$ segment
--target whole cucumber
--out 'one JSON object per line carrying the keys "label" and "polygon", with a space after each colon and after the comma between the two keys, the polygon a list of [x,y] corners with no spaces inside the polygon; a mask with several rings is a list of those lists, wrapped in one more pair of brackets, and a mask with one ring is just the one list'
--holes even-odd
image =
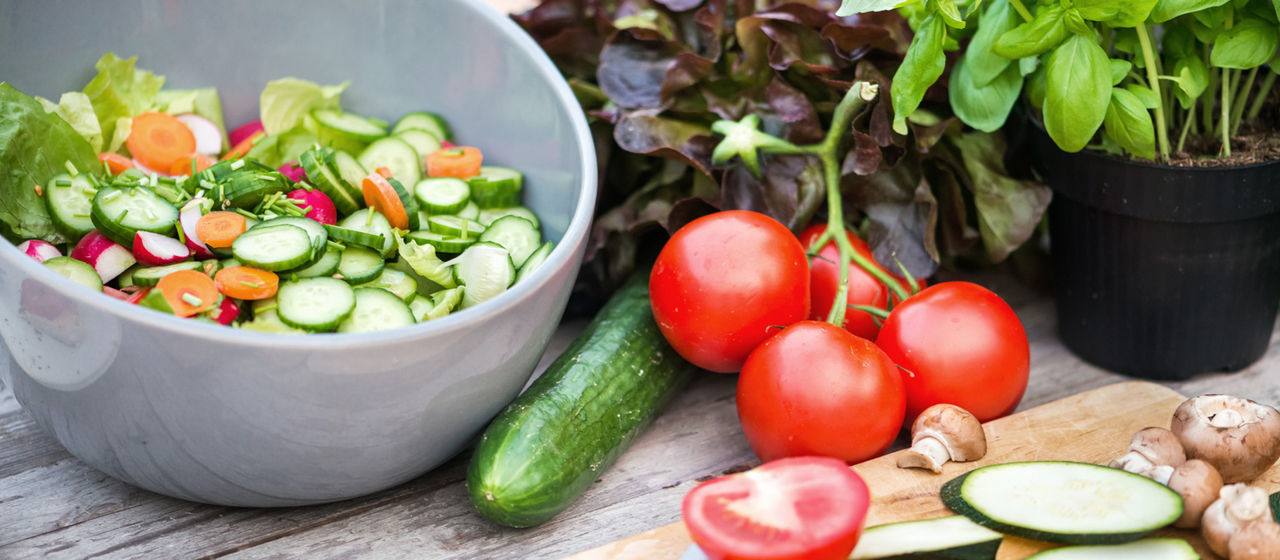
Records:
{"label": "whole cucumber", "polygon": [[574,342],[562,353],[532,385],[494,419],[482,436],[472,456],[467,475],[468,494],[477,511],[490,521],[512,527],[527,527],[543,523],[570,506],[603,471],[612,465],[638,434],[649,425],[669,399],[687,382],[695,368],[677,355],[666,342],[653,319],[648,296],[647,273],[636,273],[608,302]]}

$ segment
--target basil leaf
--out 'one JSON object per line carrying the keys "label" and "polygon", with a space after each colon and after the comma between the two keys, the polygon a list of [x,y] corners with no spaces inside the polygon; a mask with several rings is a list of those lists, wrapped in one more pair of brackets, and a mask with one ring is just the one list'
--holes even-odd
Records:
{"label": "basil leaf", "polygon": [[1196,56],[1189,56],[1176,60],[1172,70],[1173,74],[1172,79],[1175,85],[1174,93],[1183,109],[1187,109],[1206,89],[1209,83],[1209,71],[1202,59]]}
{"label": "basil leaf", "polygon": [[1209,62],[1219,68],[1250,69],[1260,66],[1268,61],[1275,53],[1280,40],[1280,30],[1260,19],[1250,18],[1241,21],[1221,34],[1214,40]]}
{"label": "basil leaf", "polygon": [[1182,15],[1207,9],[1225,4],[1231,0],[1158,0],[1150,12],[1150,19],[1156,23],[1162,23]]}
{"label": "basil leaf", "polygon": [[1126,60],[1120,59],[1110,59],[1110,70],[1111,82],[1113,86],[1118,85],[1123,81],[1133,67],[1132,63]]}
{"label": "basil leaf", "polygon": [[1112,27],[1122,28],[1135,26],[1146,20],[1157,2],[1153,0],[1075,0],[1073,7],[1078,10],[1084,19],[1106,23]]}
{"label": "basil leaf", "polygon": [[1106,134],[1131,154],[1154,160],[1155,152],[1154,127],[1150,113],[1138,96],[1125,89],[1115,88],[1111,91],[1111,101],[1107,104],[1104,121]]}
{"label": "basil leaf", "polygon": [[1030,75],[1026,82],[1026,90],[1028,99],[1034,108],[1041,110],[1043,109],[1047,86],[1047,66],[1041,65]]}
{"label": "basil leaf", "polygon": [[950,103],[955,114],[966,124],[976,129],[986,132],[994,132],[1003,126],[1022,89],[1023,79],[1016,65],[1009,65],[996,79],[985,85],[977,85],[968,67],[967,61],[962,61],[952,69],[950,82],[948,88]]}
{"label": "basil leaf", "polygon": [[906,120],[919,105],[928,89],[941,75],[945,67],[945,57],[943,49],[947,36],[946,25],[940,17],[931,15],[923,20],[909,47],[902,63],[896,72],[891,87],[891,101],[895,113],[893,129],[900,134],[907,134],[908,130]]}
{"label": "basil leaf", "polygon": [[1046,93],[1043,110],[1045,128],[1060,148],[1069,152],[1078,151],[1086,146],[1103,122],[1111,95],[1110,64],[1106,53],[1088,36],[1074,35],[1069,38],[1052,53],[1048,60]]}
{"label": "basil leaf", "polygon": [[840,8],[836,11],[836,15],[842,17],[862,13],[892,10],[906,4],[913,0],[843,0]]}
{"label": "basil leaf", "polygon": [[1145,108],[1150,109],[1154,109],[1159,106],[1160,102],[1159,97],[1149,88],[1145,86],[1136,84],[1128,84],[1123,88],[1137,97]]}
{"label": "basil leaf", "polygon": [[1198,46],[1194,35],[1188,26],[1172,24],[1164,27],[1164,33],[1161,45],[1161,52],[1165,57],[1174,59],[1198,54]]}
{"label": "basil leaf", "polygon": [[1019,19],[1008,0],[994,0],[980,16],[978,29],[964,54],[964,60],[974,84],[985,85],[1001,75],[1013,60],[995,54],[991,49],[1001,35],[1017,26]]}
{"label": "basil leaf", "polygon": [[1065,8],[1056,3],[1049,6],[1041,8],[1032,21],[1021,24],[1000,36],[993,49],[996,54],[1012,60],[1029,56],[1036,56],[1051,50],[1060,44],[1068,34],[1065,22]]}
{"label": "basil leaf", "polygon": [[957,29],[965,29],[966,23],[954,0],[935,0],[936,12],[938,16],[942,17],[947,26]]}
{"label": "basil leaf", "polygon": [[1064,20],[1067,30],[1075,34],[1092,36],[1095,34],[1093,29],[1085,20],[1078,10],[1074,8],[1069,8],[1064,15]]}

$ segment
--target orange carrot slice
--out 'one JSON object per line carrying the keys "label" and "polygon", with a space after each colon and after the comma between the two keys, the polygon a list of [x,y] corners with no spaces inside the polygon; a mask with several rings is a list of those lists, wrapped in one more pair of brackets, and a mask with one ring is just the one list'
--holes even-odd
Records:
{"label": "orange carrot slice", "polygon": [[392,172],[389,168],[384,166],[381,166],[375,169],[375,173],[385,178],[392,176]]}
{"label": "orange carrot slice", "polygon": [[159,280],[156,287],[160,290],[166,301],[178,316],[188,317],[214,307],[219,303],[219,293],[213,279],[199,271],[190,269],[172,272]]}
{"label": "orange carrot slice", "polygon": [[196,225],[196,236],[209,247],[222,248],[230,247],[233,241],[246,230],[247,224],[245,217],[235,212],[225,211],[214,211],[200,217]]}
{"label": "orange carrot slice", "polygon": [[238,159],[246,155],[258,140],[265,136],[265,131],[258,130],[235,145],[222,157],[222,160],[229,160]]}
{"label": "orange carrot slice", "polygon": [[103,152],[98,155],[98,159],[106,165],[109,172],[113,175],[118,175],[128,169],[132,169],[136,167],[132,160],[122,155],[111,152]]}
{"label": "orange carrot slice", "polygon": [[277,292],[279,281],[278,275],[273,272],[246,266],[234,266],[220,269],[213,278],[218,291],[229,297],[242,300],[257,300],[264,299],[274,296]]}
{"label": "orange carrot slice", "polygon": [[427,154],[425,158],[428,177],[453,177],[465,179],[477,175],[482,164],[482,153],[478,148],[466,146],[447,147]]}
{"label": "orange carrot slice", "polygon": [[376,173],[371,173],[363,179],[362,184],[363,196],[367,206],[382,214],[395,229],[408,230],[408,216],[403,204],[394,188],[385,177]]}
{"label": "orange carrot slice", "polygon": [[168,172],[172,175],[193,175],[192,162],[194,159],[195,165],[194,172],[199,172],[213,165],[215,161],[207,155],[197,153],[193,154],[189,154],[174,161]]}
{"label": "orange carrot slice", "polygon": [[133,117],[131,129],[126,144],[132,156],[143,165],[151,169],[162,170],[170,170],[174,161],[195,151],[196,144],[194,135],[188,127],[174,116],[160,112],[146,112]]}

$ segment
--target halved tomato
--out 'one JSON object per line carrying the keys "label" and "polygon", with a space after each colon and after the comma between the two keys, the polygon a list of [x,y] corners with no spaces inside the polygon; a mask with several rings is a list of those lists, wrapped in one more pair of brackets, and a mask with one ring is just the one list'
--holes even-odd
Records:
{"label": "halved tomato", "polygon": [[869,504],[868,490],[863,480],[841,460],[825,457],[791,457],[768,462],[754,469],[714,479],[692,489],[684,498],[682,508],[683,519],[694,540],[711,560],[842,560],[848,557],[860,537]]}

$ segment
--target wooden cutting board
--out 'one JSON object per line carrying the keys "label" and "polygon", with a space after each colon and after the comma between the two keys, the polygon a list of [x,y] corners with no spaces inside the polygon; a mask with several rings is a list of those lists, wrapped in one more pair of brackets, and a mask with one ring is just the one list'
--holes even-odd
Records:
{"label": "wooden cutting board", "polygon": [[[866,526],[892,522],[945,516],[951,513],[941,502],[938,492],[944,482],[977,467],[1004,462],[1032,460],[1068,460],[1105,464],[1126,451],[1132,434],[1145,426],[1168,426],[1172,413],[1185,397],[1172,390],[1149,382],[1124,382],[1078,394],[987,423],[985,427],[989,443],[988,454],[982,460],[969,463],[947,463],[940,475],[917,469],[896,468],[897,452],[853,466],[871,488],[872,500]],[[574,555],[570,560],[655,560],[679,558],[692,543],[683,523],[678,522]],[[1006,536],[999,551],[998,560],[1021,559],[1055,545]],[[1198,532],[1168,528],[1155,534],[1186,539],[1206,559],[1218,559],[1204,544]],[[1271,493],[1280,488],[1280,465],[1276,465],[1254,483]]]}

